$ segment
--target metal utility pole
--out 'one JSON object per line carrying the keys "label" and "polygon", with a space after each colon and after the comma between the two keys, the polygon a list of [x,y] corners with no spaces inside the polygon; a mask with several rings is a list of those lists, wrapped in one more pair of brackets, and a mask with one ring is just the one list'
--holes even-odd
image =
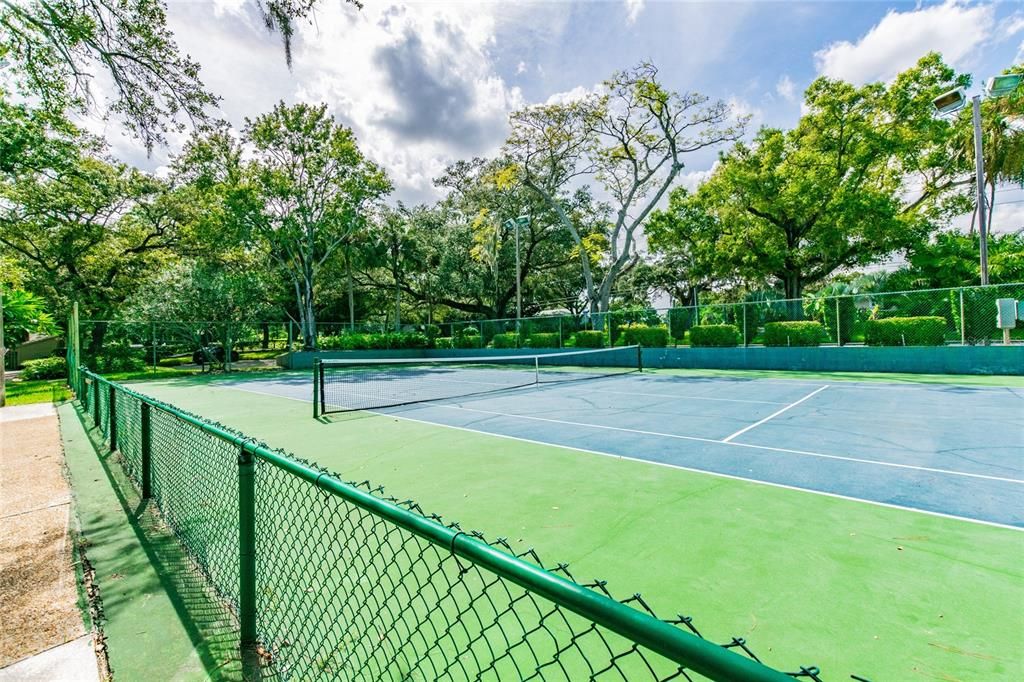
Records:
{"label": "metal utility pole", "polygon": [[983,142],[980,109],[981,95],[975,95],[972,99],[972,110],[975,156],[977,199],[977,213],[980,225],[979,233],[980,239],[980,265],[981,285],[988,285],[989,281],[988,274],[988,254],[987,243],[988,233],[987,210],[985,191],[985,180],[983,150],[982,146]]}
{"label": "metal utility pole", "polygon": [[506,229],[513,228],[515,233],[516,286],[516,298],[517,302],[516,311],[516,329],[518,333],[520,328],[522,303],[521,292],[521,280],[522,278],[520,256],[520,228],[530,225],[530,220],[529,216],[520,216],[514,219],[508,219],[503,224]]}

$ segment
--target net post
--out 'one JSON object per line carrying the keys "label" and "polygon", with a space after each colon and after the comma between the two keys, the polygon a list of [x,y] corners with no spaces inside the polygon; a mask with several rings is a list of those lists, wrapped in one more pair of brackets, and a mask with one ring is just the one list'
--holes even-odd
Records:
{"label": "net post", "polygon": [[960,321],[961,345],[966,346],[966,330],[964,312],[964,292],[962,287],[959,291],[959,299]]}
{"label": "net post", "polygon": [[323,378],[322,364],[320,358],[315,358],[313,366],[313,419],[319,418],[321,410],[320,403],[323,390],[322,382]]}
{"label": "net post", "polygon": [[112,453],[117,450],[117,432],[116,409],[116,389],[114,385],[110,383],[109,388],[108,421],[109,421],[109,449]]}
{"label": "net post", "polygon": [[643,361],[642,352],[643,348],[641,344],[638,344],[636,348],[637,354],[637,363],[638,371],[641,372],[643,371]]}
{"label": "net post", "polygon": [[539,355],[534,355],[535,375],[535,384],[540,385],[539,376]]}
{"label": "net post", "polygon": [[[240,644],[244,668],[251,666],[257,659],[254,655],[256,647],[256,564],[255,528],[255,457],[249,450],[250,445],[247,441],[240,448],[238,458],[239,564],[239,610]],[[246,679],[253,679],[250,675],[246,675]]]}
{"label": "net post", "polygon": [[140,403],[141,415],[141,475],[142,499],[150,499],[152,495],[151,486],[151,449],[152,445],[151,412],[151,405],[144,401]]}
{"label": "net post", "polygon": [[100,401],[99,397],[100,393],[100,383],[94,376],[93,381],[93,397],[94,427],[99,428],[101,424],[100,405],[99,406]]}

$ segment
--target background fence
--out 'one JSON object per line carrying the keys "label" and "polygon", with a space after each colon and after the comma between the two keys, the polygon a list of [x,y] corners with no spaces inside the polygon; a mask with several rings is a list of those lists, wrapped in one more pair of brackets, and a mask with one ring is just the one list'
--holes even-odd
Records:
{"label": "background fence", "polygon": [[[665,327],[668,346],[689,345],[689,329],[698,324],[732,324],[740,331],[742,346],[763,344],[765,324],[778,321],[812,320],[821,323],[824,345],[863,345],[869,321],[897,317],[933,316],[943,322],[945,344],[962,345],[1002,343],[1002,333],[996,324],[996,300],[1001,298],[1024,299],[1024,283],[978,287],[812,297],[790,300],[759,297],[744,301],[662,309],[632,308],[598,314],[548,315],[538,317],[444,322],[437,324],[394,324],[320,322],[317,326],[317,347],[326,350],[418,348],[454,348],[535,346],[564,347],[583,345],[576,333],[583,331],[600,331],[600,336],[590,335],[586,343],[607,346],[626,343],[622,327],[634,324]],[[296,324],[286,321],[181,321],[82,320],[82,358],[101,372],[140,370],[144,367],[189,365],[226,366],[241,361],[267,358],[304,345]],[[1011,331],[1011,342],[1024,343],[1024,324]]]}
{"label": "background fence", "polygon": [[151,500],[217,598],[235,615],[248,676],[271,674],[282,678],[368,680],[515,680],[648,679],[785,680],[796,676],[819,681],[818,670],[810,665],[786,674],[763,665],[740,637],[719,646],[704,639],[688,616],[660,620],[638,595],[616,602],[602,581],[580,585],[562,564],[548,570],[532,550],[517,553],[505,539],[490,540],[423,512],[414,502],[396,500],[368,483],[347,483],[321,468],[107,380],[77,365],[74,346],[68,348],[72,385],[84,413],[142,496]]}

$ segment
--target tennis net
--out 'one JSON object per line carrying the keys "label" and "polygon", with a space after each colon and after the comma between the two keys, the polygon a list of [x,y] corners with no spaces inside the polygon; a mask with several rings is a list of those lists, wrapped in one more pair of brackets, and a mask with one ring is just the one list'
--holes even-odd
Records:
{"label": "tennis net", "polygon": [[639,346],[626,346],[616,348],[523,355],[393,359],[326,359],[318,361],[315,368],[315,416],[331,413],[374,409],[476,395],[536,385],[588,380],[638,372],[643,368]]}

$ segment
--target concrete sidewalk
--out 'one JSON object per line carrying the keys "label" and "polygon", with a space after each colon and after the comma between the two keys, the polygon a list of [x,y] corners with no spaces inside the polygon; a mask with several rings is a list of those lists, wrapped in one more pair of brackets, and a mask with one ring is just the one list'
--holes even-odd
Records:
{"label": "concrete sidewalk", "polygon": [[0,599],[8,612],[0,627],[0,667],[0,680],[98,680],[100,675],[84,601],[80,596],[74,553],[72,497],[64,472],[65,463],[56,411],[51,403],[44,403],[0,408],[0,580]]}

